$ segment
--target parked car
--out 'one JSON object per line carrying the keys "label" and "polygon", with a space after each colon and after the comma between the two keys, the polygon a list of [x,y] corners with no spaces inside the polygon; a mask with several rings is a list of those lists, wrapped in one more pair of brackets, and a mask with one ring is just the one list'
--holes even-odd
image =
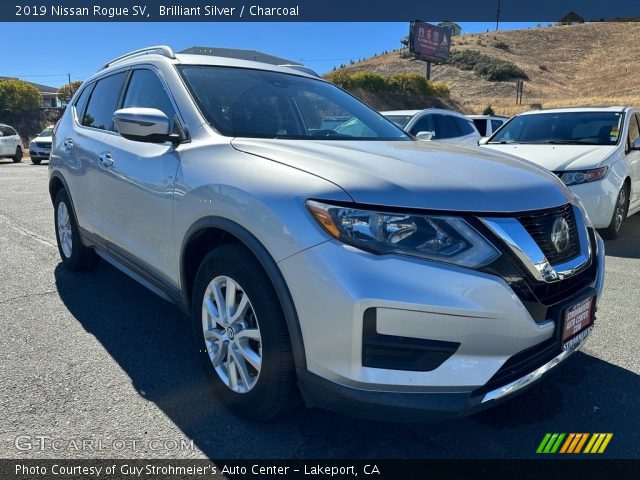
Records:
{"label": "parked car", "polygon": [[54,126],[52,125],[46,128],[33,139],[31,141],[29,145],[29,150],[31,161],[34,165],[39,165],[42,160],[49,160],[52,143],[52,138]]}
{"label": "parked car", "polygon": [[423,110],[410,110],[384,111],[380,113],[406,131],[422,140],[442,141],[447,143],[464,144],[476,146],[481,137],[471,120],[459,113],[450,110],[430,108]]}
{"label": "parked car", "polygon": [[[82,85],[57,125],[49,167],[56,236],[63,265],[74,271],[91,269],[102,257],[166,300],[176,303],[190,318],[197,348],[217,396],[233,411],[248,418],[270,418],[296,403],[300,392],[306,404],[358,415],[399,419],[442,419],[486,408],[523,390],[581,346],[593,327],[595,308],[603,287],[604,245],[569,190],[547,170],[504,154],[415,140],[381,115],[331,83],[305,73],[268,64],[208,56],[174,54],[169,47],[149,47],[112,60]],[[346,116],[367,127],[365,135],[341,133],[321,126],[325,116]]]}
{"label": "parked car", "polygon": [[489,137],[499,129],[509,118],[507,117],[491,115],[467,115],[467,118],[471,119],[482,137]]}
{"label": "parked car", "polygon": [[639,126],[640,115],[636,109],[628,107],[567,108],[527,112],[516,116],[485,143],[487,148],[515,155],[538,164],[554,172],[582,202],[592,222],[605,238],[616,238],[620,233],[626,218],[640,210],[640,134]]}
{"label": "parked car", "polygon": [[15,164],[22,161],[23,156],[22,143],[21,138],[14,128],[5,124],[0,124],[0,158],[11,158]]}

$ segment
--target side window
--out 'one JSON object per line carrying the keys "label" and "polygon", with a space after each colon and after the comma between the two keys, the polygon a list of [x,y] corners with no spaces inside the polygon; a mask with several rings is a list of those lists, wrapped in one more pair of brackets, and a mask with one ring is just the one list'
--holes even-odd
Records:
{"label": "side window", "polygon": [[467,135],[477,133],[477,131],[472,121],[461,118],[455,117],[451,117],[454,121],[457,126],[459,131],[461,135]]}
{"label": "side window", "polygon": [[79,121],[83,119],[84,114],[91,91],[93,87],[93,83],[92,85],[85,86],[75,103],[74,106],[76,117]]}
{"label": "side window", "polygon": [[492,132],[494,132],[496,131],[502,126],[503,122],[499,120],[491,120]]}
{"label": "side window", "polygon": [[629,120],[629,131],[627,143],[627,150],[630,150],[633,143],[640,135],[640,131],[638,125],[637,116],[632,114]]}
{"label": "side window", "polygon": [[16,136],[17,134],[17,133],[12,127],[6,126],[4,127],[3,128],[3,136]]}
{"label": "side window", "polygon": [[129,83],[122,108],[142,107],[147,108],[154,108],[159,110],[166,114],[172,125],[176,112],[159,78],[153,71],[146,69],[140,69],[133,72]]}
{"label": "side window", "polygon": [[483,136],[487,134],[487,119],[482,118],[480,119],[473,119],[473,121],[477,129]]}
{"label": "side window", "polygon": [[435,138],[440,139],[454,138],[460,136],[458,129],[455,122],[454,117],[447,115],[434,115],[435,118],[436,130]]}
{"label": "side window", "polygon": [[120,96],[122,85],[126,74],[123,72],[99,80],[92,91],[87,108],[82,121],[82,125],[94,128],[114,131],[113,124],[113,113],[117,108]]}
{"label": "side window", "polygon": [[434,124],[433,119],[433,115],[428,114],[421,117],[414,125],[411,129],[411,134],[415,135],[420,132],[435,132]]}

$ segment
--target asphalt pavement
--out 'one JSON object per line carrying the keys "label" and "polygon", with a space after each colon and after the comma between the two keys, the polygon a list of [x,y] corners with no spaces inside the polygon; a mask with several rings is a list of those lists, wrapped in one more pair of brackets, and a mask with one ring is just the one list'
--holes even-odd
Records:
{"label": "asphalt pavement", "polygon": [[221,406],[212,395],[196,359],[186,319],[173,307],[104,262],[92,273],[74,274],[62,268],[56,247],[46,165],[34,166],[27,159],[19,165],[0,159],[0,458],[491,458],[535,458],[535,450],[546,432],[610,432],[615,434],[602,458],[640,458],[640,258],[640,214],[630,218],[621,239],[607,243],[606,287],[599,307],[597,327],[584,348],[529,391],[495,408],[466,418],[437,424],[407,424],[359,420],[316,409],[296,409],[266,424],[239,420]]}

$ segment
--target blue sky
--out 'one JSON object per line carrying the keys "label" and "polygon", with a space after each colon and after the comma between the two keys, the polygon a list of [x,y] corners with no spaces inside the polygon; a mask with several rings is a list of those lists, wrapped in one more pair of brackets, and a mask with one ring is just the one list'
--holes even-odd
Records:
{"label": "blue sky", "polygon": [[[73,80],[83,80],[95,72],[101,64],[128,51],[151,45],[166,44],[178,51],[193,45],[249,49],[258,50],[305,64],[322,74],[337,65],[399,47],[401,37],[408,35],[408,22],[396,23],[38,23],[2,23],[3,37],[9,47],[4,50],[0,76],[18,77],[33,82],[58,87],[66,83],[68,72]],[[460,23],[464,33],[476,33],[495,29],[495,23]],[[537,23],[502,23],[500,29],[530,28]]]}

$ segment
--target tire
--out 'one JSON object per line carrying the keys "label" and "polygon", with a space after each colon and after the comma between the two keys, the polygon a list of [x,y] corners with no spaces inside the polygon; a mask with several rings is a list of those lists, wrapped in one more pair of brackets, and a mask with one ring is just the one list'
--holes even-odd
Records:
{"label": "tire", "polygon": [[98,258],[96,254],[93,250],[82,245],[76,219],[67,193],[65,189],[60,189],[57,193],[54,199],[54,219],[57,245],[63,264],[72,271],[84,271],[93,269],[98,264]]}
{"label": "tire", "polygon": [[608,227],[599,231],[600,235],[605,239],[610,240],[617,238],[621,232],[628,212],[629,204],[629,200],[630,186],[628,182],[625,182],[622,187],[618,195],[610,223]]}
{"label": "tire", "polygon": [[[194,337],[205,370],[212,380],[214,392],[226,407],[238,416],[253,420],[267,420],[297,405],[299,397],[295,379],[295,371],[290,340],[282,308],[268,276],[253,255],[243,245],[229,244],[216,248],[207,255],[201,264],[194,283],[191,319]],[[230,321],[217,313],[220,302],[217,298],[224,298],[234,285],[236,309],[246,300],[242,315]],[[209,332],[209,341],[205,340],[204,324]],[[208,308],[203,304],[206,293],[209,303]],[[218,288],[218,296],[213,295]]]}
{"label": "tire", "polygon": [[22,160],[23,156],[23,152],[21,147],[19,145],[16,149],[15,155],[12,158],[13,162],[16,163],[20,163]]}
{"label": "tire", "polygon": [[31,158],[31,160],[32,164],[36,165],[40,165],[42,160],[39,158],[35,159],[37,158]]}

